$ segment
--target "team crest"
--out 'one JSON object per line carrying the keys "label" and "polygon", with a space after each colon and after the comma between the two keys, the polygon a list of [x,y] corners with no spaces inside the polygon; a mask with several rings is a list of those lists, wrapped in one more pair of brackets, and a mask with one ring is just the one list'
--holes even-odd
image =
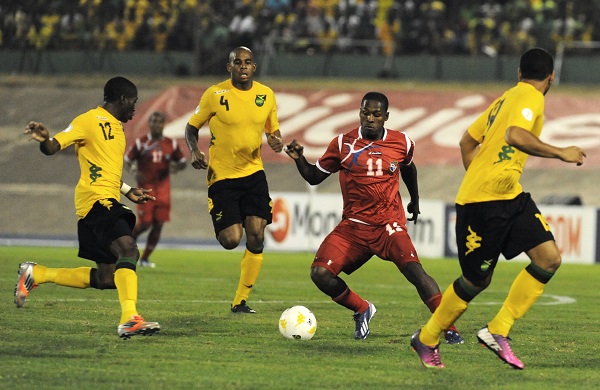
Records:
{"label": "team crest", "polygon": [[397,162],[393,161],[395,162],[390,162],[389,171],[389,172],[393,174],[398,168],[398,162]]}
{"label": "team crest", "polygon": [[264,95],[256,95],[255,102],[255,103],[258,107],[262,107],[264,104],[266,100],[266,94],[262,94]]}

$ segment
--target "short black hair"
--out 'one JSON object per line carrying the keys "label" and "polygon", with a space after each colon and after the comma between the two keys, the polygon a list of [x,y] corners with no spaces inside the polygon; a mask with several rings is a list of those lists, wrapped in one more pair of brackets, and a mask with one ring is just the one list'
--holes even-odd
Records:
{"label": "short black hair", "polygon": [[244,46],[241,46],[237,47],[232,50],[231,51],[228,58],[228,62],[230,63],[234,61],[236,57],[238,52],[242,51],[246,51],[250,54],[251,58],[254,58],[252,50],[249,48]]}
{"label": "short black hair", "polygon": [[528,50],[520,57],[520,64],[521,78],[524,79],[541,81],[548,77],[554,70],[554,61],[552,55],[547,51],[545,49],[536,47]]}
{"label": "short black hair", "polygon": [[134,83],[127,79],[121,76],[117,76],[112,78],[108,80],[104,87],[104,101],[109,102],[115,102],[119,100],[121,96],[132,97],[136,97],[138,93],[137,88]]}
{"label": "short black hair", "polygon": [[379,102],[382,104],[384,112],[387,112],[389,104],[388,99],[383,93],[377,92],[368,92],[368,93],[364,95],[363,99],[361,101],[361,105],[367,100],[374,100]]}

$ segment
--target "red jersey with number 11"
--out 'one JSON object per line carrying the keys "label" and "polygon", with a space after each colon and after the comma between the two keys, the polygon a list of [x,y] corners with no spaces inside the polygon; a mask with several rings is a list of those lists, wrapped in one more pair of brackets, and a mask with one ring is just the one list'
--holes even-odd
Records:
{"label": "red jersey with number 11", "polygon": [[317,161],[316,166],[325,173],[334,173],[339,171],[339,178],[343,199],[343,219],[349,219],[373,225],[383,225],[394,219],[405,225],[406,219],[399,191],[400,171],[400,164],[409,165],[412,161],[415,142],[402,132],[385,129],[382,140],[372,141],[361,137],[360,127],[345,134],[340,135],[332,140],[323,156]]}

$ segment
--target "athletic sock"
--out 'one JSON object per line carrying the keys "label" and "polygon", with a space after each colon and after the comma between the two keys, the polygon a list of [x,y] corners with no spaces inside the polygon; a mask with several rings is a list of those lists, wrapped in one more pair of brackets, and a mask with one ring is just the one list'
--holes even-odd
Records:
{"label": "athletic sock", "polygon": [[333,301],[355,312],[362,313],[368,309],[368,303],[357,294],[350,289],[348,287],[341,295],[335,298],[332,298]]}
{"label": "athletic sock", "polygon": [[50,268],[39,265],[34,265],[34,280],[36,284],[50,283],[54,283],[57,285],[76,288],[86,288],[90,287],[90,277],[91,267],[67,268]]}
{"label": "athletic sock", "polygon": [[534,265],[530,265],[525,269],[523,269],[515,279],[504,302],[502,307],[493,320],[489,322],[488,327],[490,333],[497,334],[507,337],[515,321],[523,316],[531,307],[543,293],[545,286],[553,274],[545,271]]}
{"label": "athletic sock", "polygon": [[250,292],[258,277],[263,263],[263,253],[253,253],[246,249],[241,261],[241,271],[238,286],[232,305],[233,306],[240,304],[243,300],[247,300]]}
{"label": "athletic sock", "polygon": [[[438,293],[431,297],[426,301],[424,302],[426,306],[427,306],[431,313],[434,313],[440,303],[442,298],[442,294]],[[454,331],[457,332],[457,327],[453,324],[451,324],[446,330]]]}
{"label": "athletic sock", "polygon": [[[134,259],[120,259],[117,263],[117,268],[114,275],[114,281],[118,292],[118,296],[122,311],[121,315],[120,324],[127,322],[131,316],[138,314],[136,306],[138,293],[138,277],[135,271],[135,264],[131,269],[131,262],[135,263]],[[127,264],[124,266],[119,266],[125,263]]]}
{"label": "athletic sock", "polygon": [[468,306],[468,302],[462,299],[456,294],[453,282],[447,289],[443,295],[440,303],[433,313],[426,325],[421,330],[419,339],[424,344],[432,347],[440,343],[439,342],[440,334],[451,326],[466,310]]}

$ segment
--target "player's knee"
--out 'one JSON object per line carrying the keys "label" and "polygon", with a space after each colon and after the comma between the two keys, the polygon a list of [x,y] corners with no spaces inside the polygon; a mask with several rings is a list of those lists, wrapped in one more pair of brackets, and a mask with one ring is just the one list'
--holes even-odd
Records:
{"label": "player's knee", "polygon": [[558,249],[555,243],[552,241],[540,245],[527,253],[534,264],[546,272],[555,273],[558,269],[562,262],[562,258]]}
{"label": "player's knee", "polygon": [[236,237],[227,236],[221,237],[221,235],[218,239],[219,242],[224,249],[231,250],[237,248],[240,242],[240,240],[235,238]]}
{"label": "player's knee", "polygon": [[317,286],[324,285],[328,284],[331,279],[333,278],[333,274],[329,270],[324,267],[318,266],[314,266],[316,267],[312,267],[310,273],[311,279]]}
{"label": "player's knee", "polygon": [[549,258],[544,259],[543,264],[539,264],[540,267],[544,270],[551,273],[555,273],[558,270],[562,263],[562,258],[559,252],[557,252],[551,256],[547,257]]}
{"label": "player's knee", "polygon": [[128,245],[124,247],[124,250],[121,257],[124,257],[131,258],[137,261],[140,257],[140,253],[138,248],[134,241],[132,245]]}
{"label": "player's knee", "polygon": [[250,247],[256,248],[260,248],[264,247],[264,232],[250,232],[246,231],[247,242],[247,246]]}

